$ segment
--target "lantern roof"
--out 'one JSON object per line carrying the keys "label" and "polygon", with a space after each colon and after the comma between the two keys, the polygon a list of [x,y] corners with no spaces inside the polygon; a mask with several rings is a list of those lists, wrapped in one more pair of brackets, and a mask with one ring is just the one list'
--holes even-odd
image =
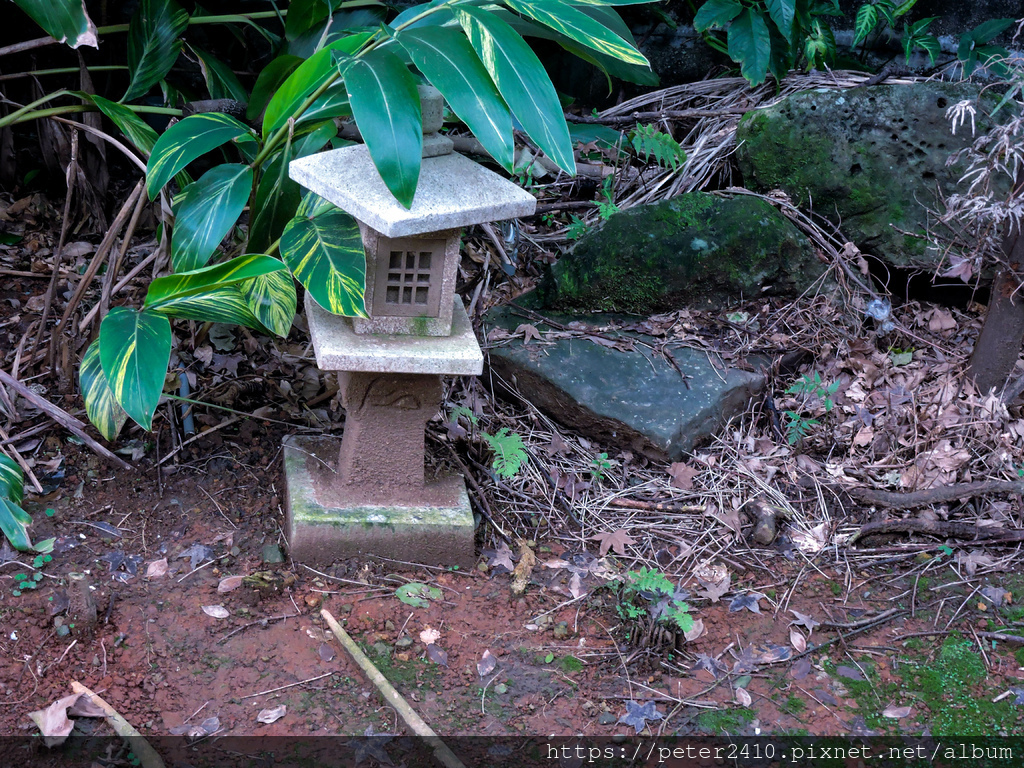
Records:
{"label": "lantern roof", "polygon": [[289,172],[291,178],[387,237],[403,237],[460,228],[471,225],[532,215],[536,208],[536,199],[520,187],[468,158],[454,152],[423,158],[416,195],[410,209],[404,208],[388,190],[372,161],[365,145],[355,145],[296,159],[290,163]]}

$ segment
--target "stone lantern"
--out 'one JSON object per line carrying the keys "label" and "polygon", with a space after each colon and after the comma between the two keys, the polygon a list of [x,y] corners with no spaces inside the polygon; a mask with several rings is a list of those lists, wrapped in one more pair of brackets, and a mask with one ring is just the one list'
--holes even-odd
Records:
{"label": "stone lantern", "polygon": [[528,192],[452,150],[451,140],[438,134],[444,102],[435,88],[420,87],[424,118],[424,151],[417,193],[410,209],[403,208],[387,189],[363,144],[298,159],[290,164],[290,177],[353,216],[359,222],[366,258],[366,318],[346,318],[327,313],[307,295],[306,309],[317,362],[322,371],[336,371],[347,417],[340,448],[335,438],[291,436],[284,442],[288,530],[291,557],[305,562],[324,564],[361,553],[439,565],[470,565],[473,558],[473,518],[462,476],[426,477],[424,461],[425,426],[441,407],[441,375],[480,375],[484,360],[461,298],[455,294],[461,227],[533,214],[537,202]]}

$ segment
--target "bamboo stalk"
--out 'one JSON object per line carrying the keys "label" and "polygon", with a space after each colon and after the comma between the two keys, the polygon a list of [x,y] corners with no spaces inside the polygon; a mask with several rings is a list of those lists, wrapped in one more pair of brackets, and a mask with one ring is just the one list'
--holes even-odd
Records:
{"label": "bamboo stalk", "polygon": [[127,741],[132,751],[138,758],[143,768],[165,768],[165,763],[159,755],[142,734],[123,718],[113,707],[91,690],[73,679],[71,683],[72,688],[76,693],[88,695],[92,701],[106,713],[106,719],[116,733]]}
{"label": "bamboo stalk", "polygon": [[411,730],[418,736],[426,740],[433,750],[436,757],[446,768],[466,768],[459,758],[450,750],[429,726],[409,705],[401,695],[380,672],[336,620],[330,612],[323,608],[321,614],[339,641],[378,689],[390,705],[394,707]]}

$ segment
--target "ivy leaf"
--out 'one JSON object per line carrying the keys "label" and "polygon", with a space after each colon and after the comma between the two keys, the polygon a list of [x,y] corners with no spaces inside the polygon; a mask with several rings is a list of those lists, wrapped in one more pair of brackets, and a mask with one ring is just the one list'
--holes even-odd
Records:
{"label": "ivy leaf", "polygon": [[397,589],[395,594],[401,602],[416,607],[427,607],[429,604],[428,600],[439,600],[443,597],[441,590],[422,583],[413,582],[405,585]]}

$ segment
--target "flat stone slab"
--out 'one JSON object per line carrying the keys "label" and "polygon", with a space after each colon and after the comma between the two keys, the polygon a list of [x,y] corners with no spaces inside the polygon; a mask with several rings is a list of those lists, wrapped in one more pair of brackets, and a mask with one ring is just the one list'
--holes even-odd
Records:
{"label": "flat stone slab", "polygon": [[421,506],[366,504],[348,501],[327,483],[336,465],[340,440],[319,436],[288,436],[283,441],[286,499],[287,534],[290,558],[307,564],[325,566],[344,558],[374,555],[393,559],[439,566],[472,567],[475,558],[474,539],[474,520],[463,477],[449,477],[428,486],[428,496],[447,499],[447,503]]}
{"label": "flat stone slab", "polygon": [[464,227],[481,223],[533,215],[537,200],[528,192],[477,163],[457,153],[423,158],[417,191],[411,209],[404,208],[388,190],[371,160],[366,145],[355,145],[312,155],[292,161],[289,166],[289,174],[292,179],[386,236],[395,238]]}
{"label": "flat stone slab", "polygon": [[[751,396],[761,389],[765,380],[761,374],[732,368],[717,370],[704,352],[683,347],[672,347],[672,354],[681,371],[687,375],[686,381],[668,360],[643,347],[628,351],[605,347],[584,337],[585,332],[613,322],[609,315],[598,321],[553,314],[549,318],[561,325],[576,323],[582,334],[577,338],[559,338],[550,343],[533,340],[526,346],[521,338],[488,349],[489,366],[498,379],[514,383],[525,397],[559,423],[598,441],[619,445],[655,459],[677,459],[746,408]],[[498,307],[484,316],[485,332],[498,327],[511,333],[521,323],[531,323],[542,331],[549,327],[518,315],[509,307]],[[605,335],[627,340],[638,338],[638,334],[612,332]]]}
{"label": "flat stone slab", "polygon": [[328,313],[307,295],[306,311],[318,366],[321,370],[418,374],[457,375],[479,375],[483,369],[483,355],[460,297],[455,294],[451,336],[433,336],[356,334],[350,319]]}

